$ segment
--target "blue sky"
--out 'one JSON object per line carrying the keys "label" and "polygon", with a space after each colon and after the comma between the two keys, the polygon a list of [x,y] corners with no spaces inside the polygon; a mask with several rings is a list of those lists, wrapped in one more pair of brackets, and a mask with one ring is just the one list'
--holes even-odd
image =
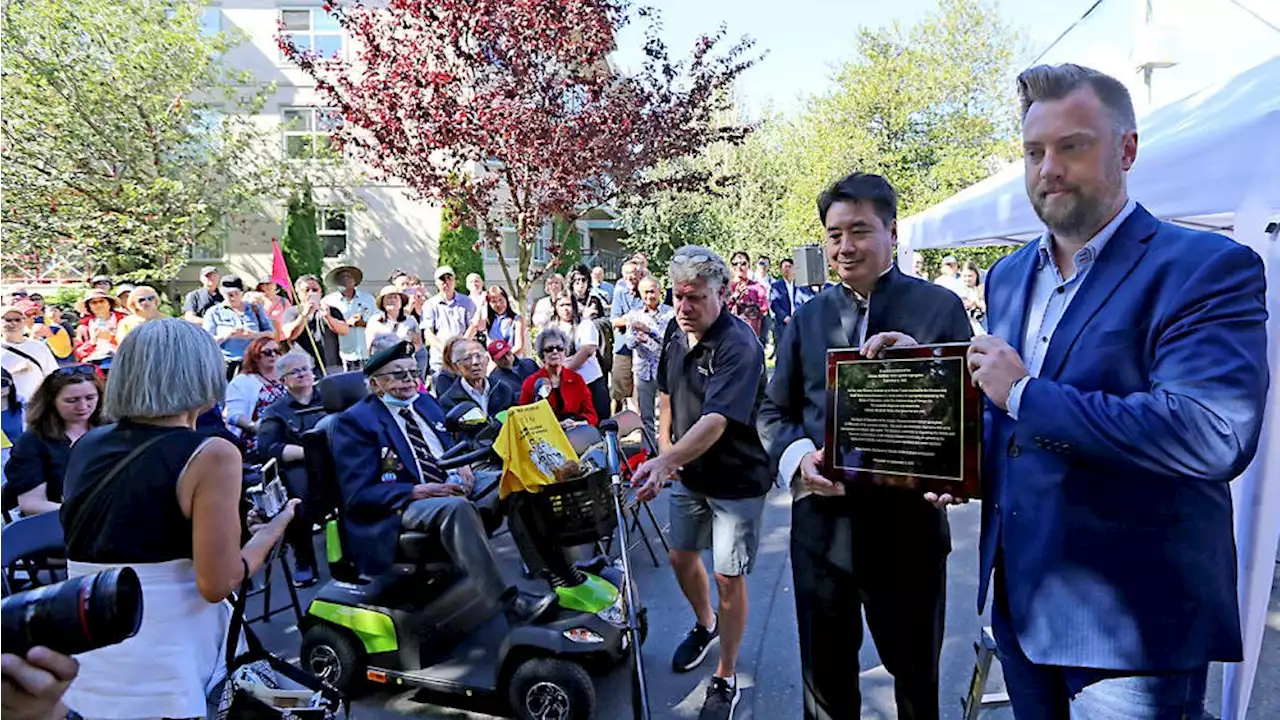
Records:
{"label": "blue sky", "polygon": [[[663,15],[663,36],[675,58],[684,57],[698,35],[715,31],[720,24],[727,24],[730,40],[746,34],[756,40],[758,50],[768,50],[767,57],[744,75],[739,87],[753,116],[768,103],[783,112],[795,112],[804,96],[823,92],[828,87],[832,66],[852,57],[858,27],[882,27],[895,21],[912,25],[936,7],[936,0],[636,0],[637,4],[657,7]],[[1128,82],[1141,112],[1146,104],[1146,88],[1133,66],[1133,49],[1149,36],[1156,54],[1176,60],[1177,66],[1154,73],[1151,91],[1154,106],[1178,99],[1215,81],[1223,79],[1280,53],[1280,35],[1228,0],[1151,0],[1157,31],[1151,35],[1141,32],[1146,0],[1104,0],[1095,11],[1043,57],[1043,62],[1080,62],[1109,72]],[[1036,54],[1044,50],[1092,5],[1095,0],[1002,0],[998,7],[1004,19],[1021,32]],[[643,24],[637,23],[620,35],[617,59],[623,70],[639,66]],[[1238,0],[1274,24],[1280,27],[1280,0]]]}

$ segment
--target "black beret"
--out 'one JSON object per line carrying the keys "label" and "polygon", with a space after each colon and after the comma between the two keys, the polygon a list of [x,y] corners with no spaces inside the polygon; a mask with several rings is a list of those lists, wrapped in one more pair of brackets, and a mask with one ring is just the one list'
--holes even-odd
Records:
{"label": "black beret", "polygon": [[401,341],[376,353],[365,362],[363,371],[366,376],[370,376],[391,362],[403,359],[412,359],[416,353],[413,343],[409,341]]}

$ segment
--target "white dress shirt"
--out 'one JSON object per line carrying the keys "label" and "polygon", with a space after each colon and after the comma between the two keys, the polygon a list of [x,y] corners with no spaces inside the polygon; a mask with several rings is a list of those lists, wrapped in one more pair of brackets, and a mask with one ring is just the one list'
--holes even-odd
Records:
{"label": "white dress shirt", "polygon": [[[445,449],[435,431],[417,411],[410,405],[410,414],[418,426],[433,457],[438,459],[444,455]],[[404,438],[407,445],[412,449],[412,442],[408,434],[405,419],[401,414],[401,409],[386,403],[384,398],[383,403],[391,414]],[[411,454],[411,457],[402,461],[412,461],[417,469],[416,475],[419,479],[423,478],[422,468],[418,463],[417,458]]]}

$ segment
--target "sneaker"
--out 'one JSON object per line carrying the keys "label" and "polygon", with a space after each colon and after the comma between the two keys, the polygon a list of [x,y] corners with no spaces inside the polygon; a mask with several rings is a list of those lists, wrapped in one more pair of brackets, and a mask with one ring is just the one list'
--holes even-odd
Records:
{"label": "sneaker", "polygon": [[672,665],[674,672],[687,672],[697,667],[706,656],[712,644],[718,640],[718,616],[715,630],[708,630],[697,624],[690,630],[673,655]]}
{"label": "sneaker", "polygon": [[731,720],[742,693],[735,679],[732,687],[727,680],[713,676],[710,682],[698,720]]}
{"label": "sneaker", "polygon": [[295,568],[293,574],[293,584],[296,589],[305,589],[313,586],[318,582],[316,567],[299,564]]}

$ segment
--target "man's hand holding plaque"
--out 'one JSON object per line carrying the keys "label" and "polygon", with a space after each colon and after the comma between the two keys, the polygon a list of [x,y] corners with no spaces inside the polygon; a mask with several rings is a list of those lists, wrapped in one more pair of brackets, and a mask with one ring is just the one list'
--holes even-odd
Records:
{"label": "man's hand holding plaque", "polygon": [[828,351],[828,427],[821,468],[812,468],[815,458],[807,456],[801,466],[801,479],[811,492],[827,495],[843,494],[843,482],[863,482],[919,490],[927,501],[940,508],[979,496],[978,470],[981,433],[981,400],[967,365],[968,343],[919,346],[912,337],[902,333],[886,332],[869,337],[859,349]]}

